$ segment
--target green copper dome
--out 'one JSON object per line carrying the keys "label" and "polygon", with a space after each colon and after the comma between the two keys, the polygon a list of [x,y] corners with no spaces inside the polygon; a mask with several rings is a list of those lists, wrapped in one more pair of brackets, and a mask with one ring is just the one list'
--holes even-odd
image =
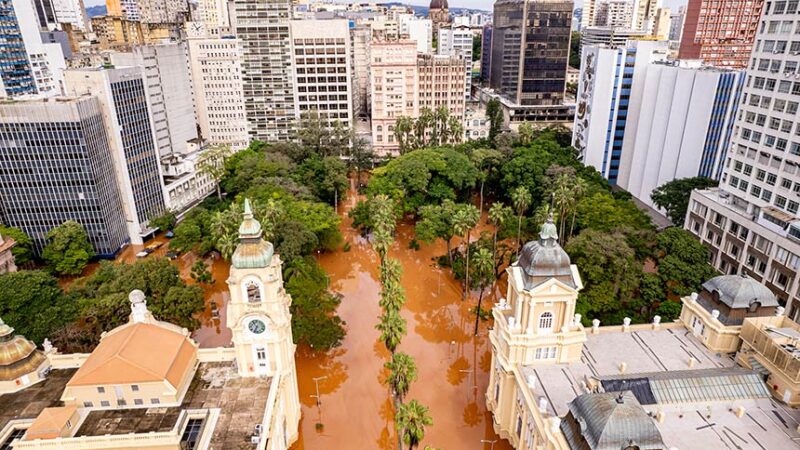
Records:
{"label": "green copper dome", "polygon": [[240,269],[247,268],[264,268],[269,266],[274,252],[273,245],[262,238],[262,231],[260,223],[253,216],[249,200],[245,198],[244,207],[243,220],[239,228],[239,237],[240,241],[231,259],[233,267]]}

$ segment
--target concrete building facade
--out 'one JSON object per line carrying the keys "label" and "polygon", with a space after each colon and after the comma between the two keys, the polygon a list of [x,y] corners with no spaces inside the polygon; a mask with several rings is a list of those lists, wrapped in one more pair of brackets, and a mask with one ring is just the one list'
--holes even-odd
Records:
{"label": "concrete building facade", "polygon": [[390,154],[399,148],[394,136],[394,124],[399,116],[418,117],[419,111],[419,96],[416,42],[408,40],[402,41],[372,41],[370,49],[371,125],[372,129],[372,145],[378,155]]}
{"label": "concrete building facade", "polygon": [[748,1],[728,0],[719,1],[697,0],[690,0],[687,5],[683,26],[683,33],[680,43],[678,59],[700,59],[710,65],[732,68],[745,68],[749,60],[759,23],[763,0]]}
{"label": "concrete building facade", "polygon": [[132,243],[139,244],[154,231],[148,225],[149,220],[164,213],[165,205],[163,194],[161,169],[147,99],[147,94],[142,69],[137,67],[118,68],[77,69],[66,71],[65,76],[68,92],[72,95],[93,95],[98,99],[109,139],[110,146],[129,235]]}
{"label": "concrete building facade", "polygon": [[101,256],[112,257],[129,239],[110,141],[100,102],[94,97],[87,97],[20,101],[0,103],[0,165],[2,169],[0,177],[0,199],[3,223],[19,228],[31,237],[35,252],[40,254],[47,242],[47,232],[68,220],[74,220],[83,225],[95,252]]}
{"label": "concrete building facade", "polygon": [[212,144],[230,145],[232,150],[236,151],[246,148],[250,140],[245,106],[240,41],[232,38],[189,38],[187,42],[191,77],[194,96],[194,105],[202,139]]}
{"label": "concrete building facade", "polygon": [[241,44],[242,72],[246,114],[251,138],[266,141],[287,141],[292,138],[296,115],[294,104],[294,90],[292,84],[292,61],[290,32],[291,2],[287,0],[235,0],[233,12],[234,31]]}
{"label": "concrete building facade", "polygon": [[800,258],[800,152],[800,125],[797,118],[800,105],[800,81],[798,77],[800,51],[793,51],[791,46],[798,24],[796,11],[787,2],[767,3],[763,5],[762,26],[757,34],[730,149],[724,166],[719,188],[693,192],[684,226],[710,248],[712,265],[724,273],[745,273],[763,283],[774,292],[792,320],[800,320],[799,278]]}
{"label": "concrete building facade", "polygon": [[471,97],[472,73],[472,52],[473,34],[471,28],[464,26],[453,26],[447,27],[440,27],[438,31],[438,46],[437,53],[440,55],[460,57],[464,66],[464,75],[465,83],[463,91],[464,91],[465,101],[469,101]]}
{"label": "concrete building facade", "polygon": [[322,122],[330,128],[337,122],[346,128],[353,126],[352,69],[350,34],[347,20],[334,19],[330,20],[291,20],[291,46],[295,111],[296,119],[300,120],[304,115],[316,111]]}

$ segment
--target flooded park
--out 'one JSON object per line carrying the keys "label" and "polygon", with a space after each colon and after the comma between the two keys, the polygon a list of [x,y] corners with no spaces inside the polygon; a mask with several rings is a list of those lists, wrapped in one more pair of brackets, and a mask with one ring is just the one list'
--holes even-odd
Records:
{"label": "flooded park", "polygon": [[[296,360],[303,414],[299,439],[291,449],[298,450],[335,449],[393,449],[396,445],[391,392],[382,381],[386,375],[383,365],[390,358],[375,328],[380,312],[379,301],[378,257],[367,240],[351,227],[346,211],[355,203],[352,197],[338,208],[342,219],[341,230],[347,245],[333,252],[318,254],[317,259],[330,277],[330,290],[343,296],[337,313],[346,323],[347,334],[340,347],[325,353],[315,352],[299,345]],[[484,406],[491,359],[488,331],[492,321],[481,321],[478,336],[474,335],[475,315],[469,310],[476,305],[478,295],[475,291],[467,301],[463,301],[461,285],[448,270],[437,267],[433,259],[446,253],[445,243],[424,244],[417,250],[409,248],[414,236],[413,223],[403,222],[398,225],[394,244],[389,254],[403,264],[402,283],[408,297],[401,313],[408,323],[408,332],[399,349],[416,359],[418,378],[407,396],[429,407],[434,425],[427,427],[423,445],[441,449],[511,449],[510,445],[495,434],[492,427],[492,418]],[[204,286],[206,307],[199,317],[203,326],[192,335],[201,347],[229,346],[232,332],[225,326],[225,307],[229,299],[227,281],[230,263],[221,259],[205,258],[215,281]],[[190,268],[198,260],[196,255],[187,252],[174,259],[184,279],[191,283]],[[133,262],[144,246],[128,246],[117,258],[118,262]],[[488,307],[498,299],[503,285],[499,283],[485,293],[483,306]],[[148,257],[164,257],[167,251],[167,239],[162,236],[145,244],[164,243]],[[97,266],[91,265],[83,275],[90,273]]]}

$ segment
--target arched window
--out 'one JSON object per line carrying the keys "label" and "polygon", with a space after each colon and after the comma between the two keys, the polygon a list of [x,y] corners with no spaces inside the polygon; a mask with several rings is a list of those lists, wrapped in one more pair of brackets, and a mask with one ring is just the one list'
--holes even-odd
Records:
{"label": "arched window", "polygon": [[752,301],[749,305],[749,313],[753,313],[757,312],[760,307],[761,307],[761,303],[757,301]]}
{"label": "arched window", "polygon": [[254,303],[261,302],[261,293],[260,286],[256,281],[251,280],[246,282],[245,286],[246,288],[247,302]]}
{"label": "arched window", "polygon": [[544,331],[552,329],[553,325],[553,314],[550,312],[543,312],[539,317],[539,325],[538,327],[540,331]]}

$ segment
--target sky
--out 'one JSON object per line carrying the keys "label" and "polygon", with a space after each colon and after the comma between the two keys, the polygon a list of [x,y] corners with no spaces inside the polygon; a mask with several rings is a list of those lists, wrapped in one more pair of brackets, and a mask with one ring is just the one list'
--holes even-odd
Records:
{"label": "sky", "polygon": [[[450,8],[459,7],[477,9],[481,9],[491,11],[494,0],[448,0]],[[687,0],[662,0],[665,6],[677,11],[677,7],[686,4]],[[84,0],[86,7],[105,4],[105,0]],[[430,1],[422,0],[407,0],[402,2],[404,3],[416,5],[428,5]],[[582,0],[575,0],[575,6],[578,7],[582,4]],[[388,1],[403,1],[401,0],[385,0]],[[382,0],[374,0],[373,1],[379,2]]]}

